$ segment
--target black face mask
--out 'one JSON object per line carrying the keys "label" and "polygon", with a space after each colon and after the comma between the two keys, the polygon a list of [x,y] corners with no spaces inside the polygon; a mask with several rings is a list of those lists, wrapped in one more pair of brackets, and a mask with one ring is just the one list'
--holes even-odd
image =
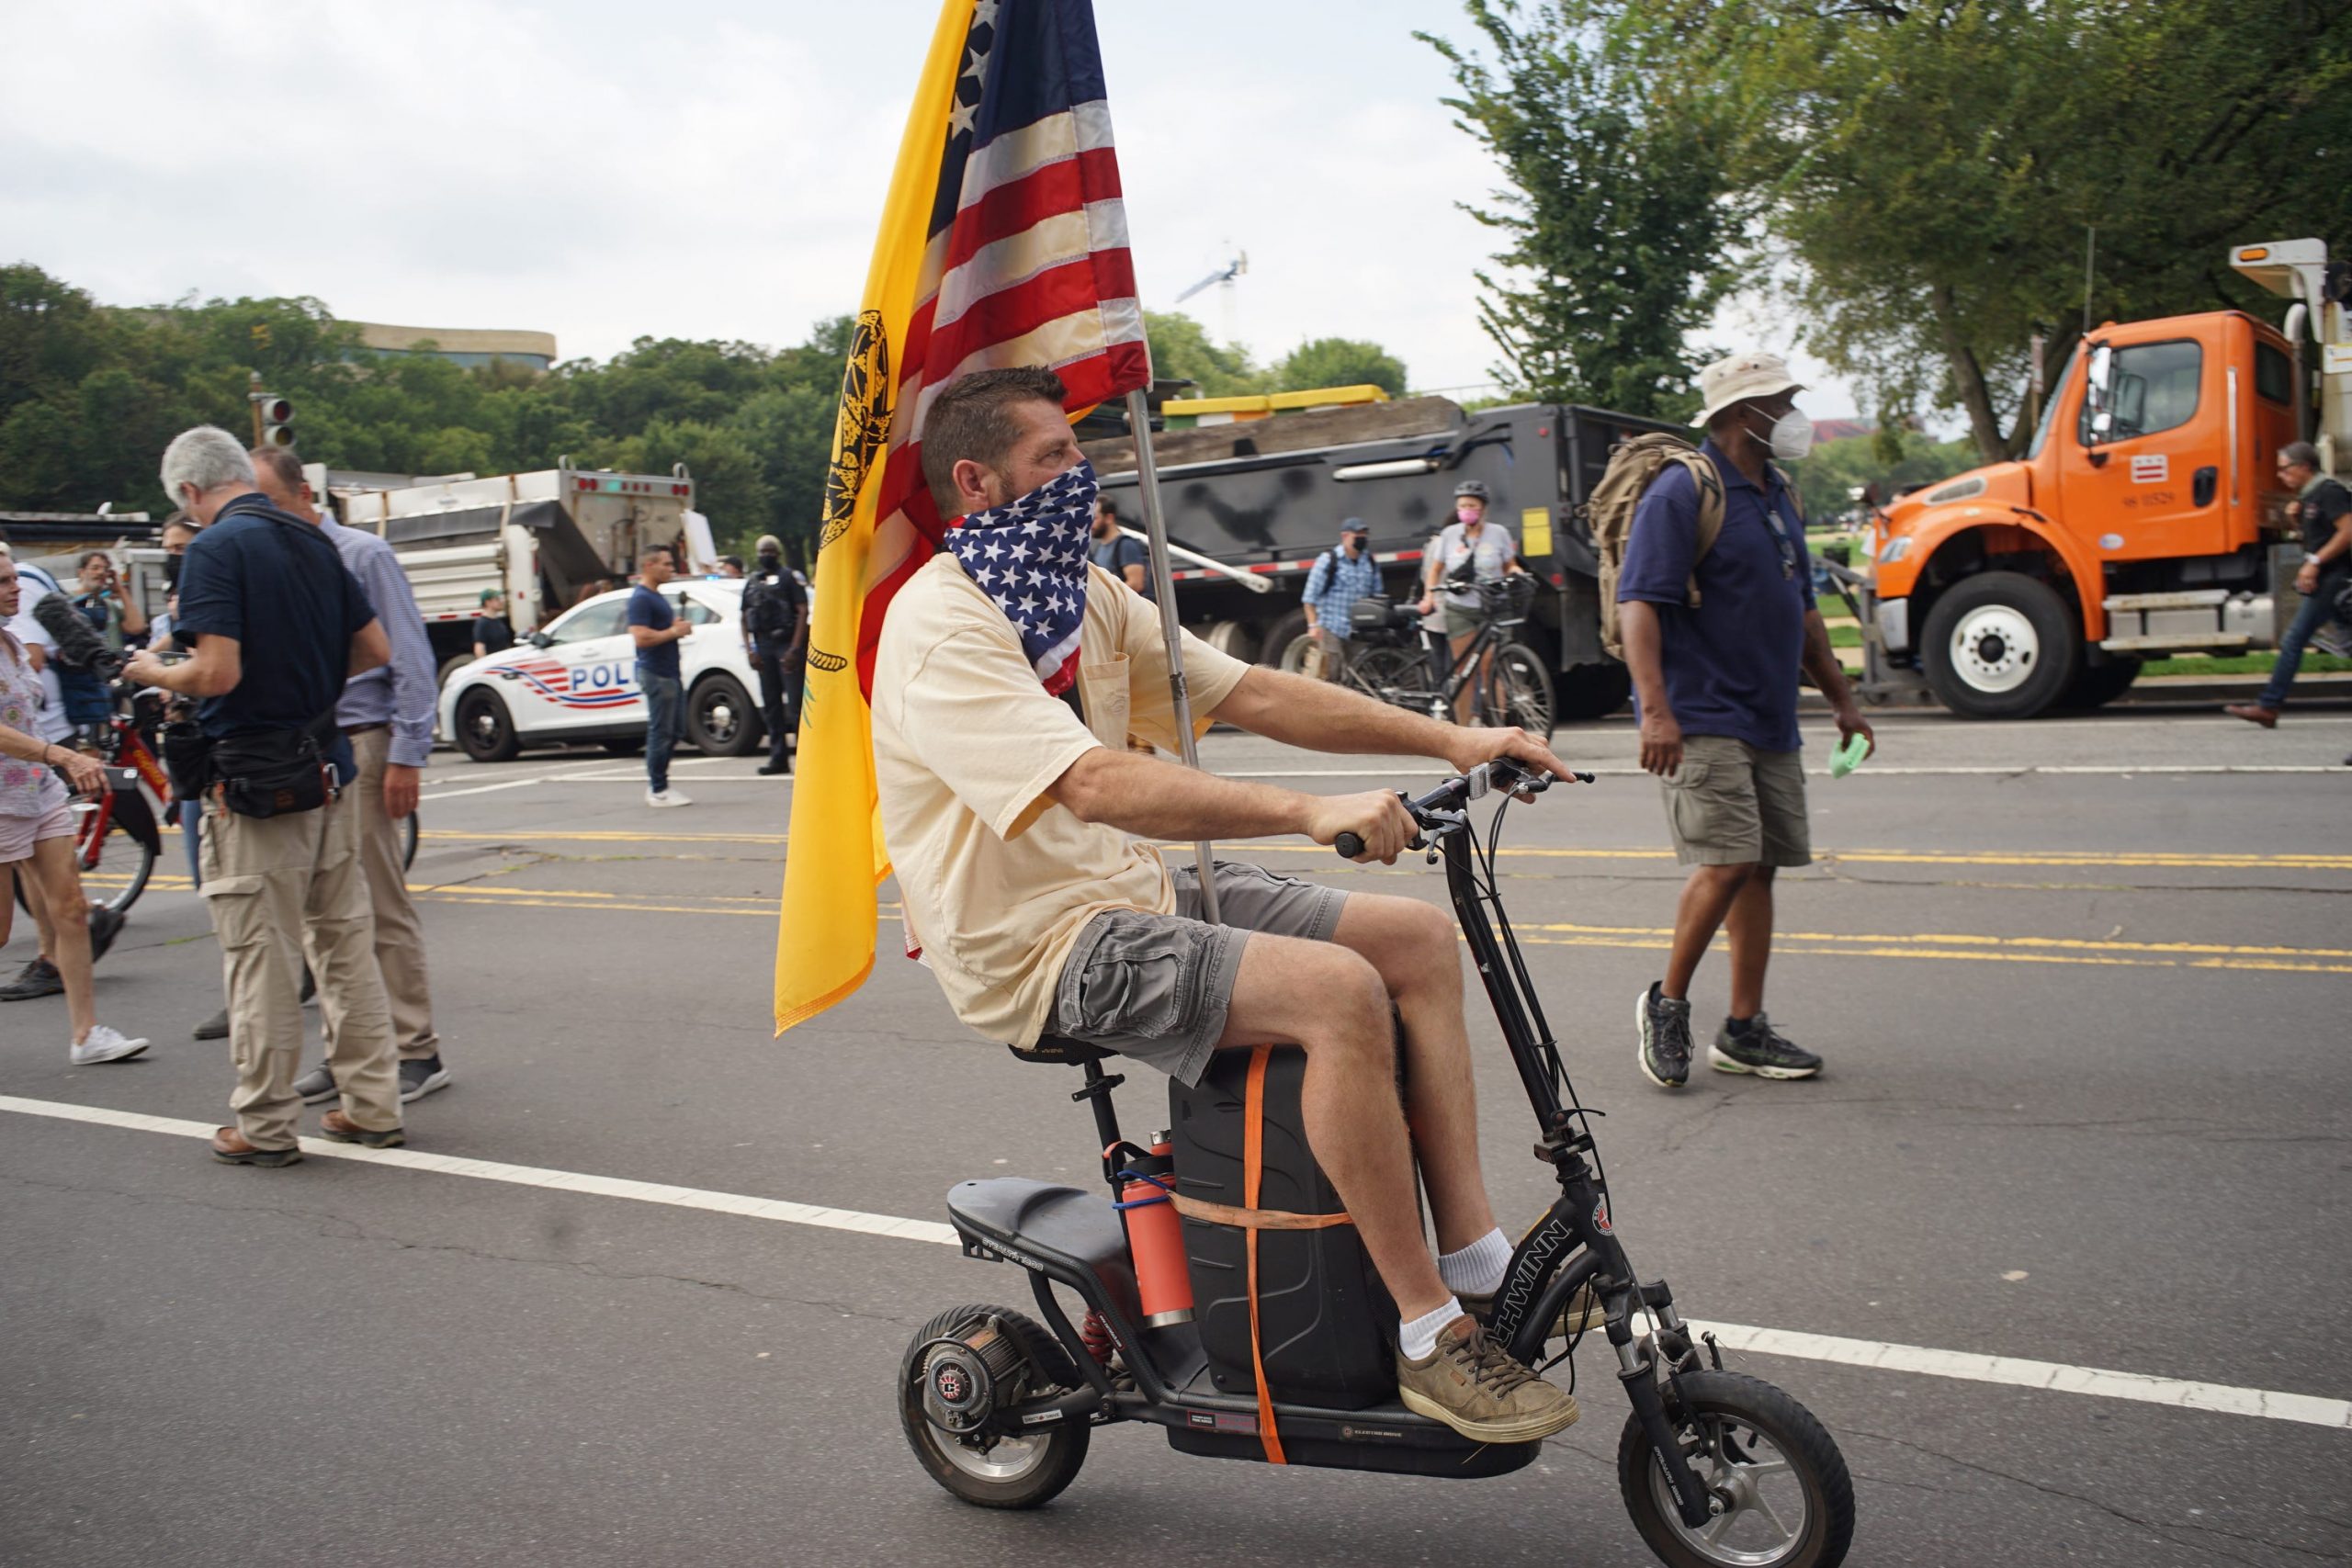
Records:
{"label": "black face mask", "polygon": [[164,581],[168,590],[175,591],[178,585],[184,557],[177,555],[166,555],[162,563]]}

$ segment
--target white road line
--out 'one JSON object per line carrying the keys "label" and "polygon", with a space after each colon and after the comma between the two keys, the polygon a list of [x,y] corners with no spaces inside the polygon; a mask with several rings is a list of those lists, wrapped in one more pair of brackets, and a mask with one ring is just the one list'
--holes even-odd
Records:
{"label": "white road line", "polygon": [[[2153,762],[2136,765],[2024,765],[1879,766],[1867,763],[1849,778],[1963,776],[2076,775],[2146,778],[2213,774],[2346,774],[2348,771],[2341,765],[2164,764]],[[1356,768],[1330,769],[1212,767],[1218,776],[1236,779],[1323,778],[1389,778],[1414,770],[1408,765],[1406,769]],[[1645,771],[1634,766],[1596,765],[1582,768],[1599,777],[1642,777]],[[1804,769],[1809,777],[1832,777],[1827,768]],[[1418,771],[1437,774],[1425,766]]]}
{"label": "white road line", "polygon": [[[2352,1401],[2036,1360],[1747,1325],[1693,1322],[1694,1330],[1712,1330],[1725,1348],[1806,1360],[2120,1400],[2352,1430]],[[724,1192],[404,1149],[379,1150],[305,1137],[300,1143],[306,1156],[344,1160],[940,1245],[957,1245],[955,1230],[946,1224]],[[0,1095],[0,1111],[192,1138],[209,1138],[215,1129],[208,1123],[84,1105]]]}
{"label": "white road line", "polygon": [[440,790],[434,793],[421,793],[419,796],[420,804],[538,784],[548,781],[543,777],[536,776],[453,790]]}

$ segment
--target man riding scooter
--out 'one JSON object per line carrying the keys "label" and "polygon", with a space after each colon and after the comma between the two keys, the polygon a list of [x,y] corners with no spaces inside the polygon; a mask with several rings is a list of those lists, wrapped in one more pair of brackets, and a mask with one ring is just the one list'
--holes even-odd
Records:
{"label": "man riding scooter", "polygon": [[[922,433],[923,475],[942,514],[961,522],[892,600],[876,655],[873,730],[883,825],[902,890],[910,948],[920,947],[960,1019],[989,1037],[1025,1048],[1049,1033],[1117,1052],[1197,1085],[1216,1051],[1272,1043],[1303,1048],[1306,1137],[1399,1310],[1397,1374],[1402,1403],[1476,1441],[1526,1442],[1575,1421],[1576,1402],[1489,1343],[1479,1325],[1512,1254],[1482,1183],[1458,945],[1445,914],[1413,899],[1319,887],[1236,863],[1214,868],[1220,924],[1206,924],[1197,871],[1165,866],[1155,841],[1302,835],[1327,846],[1354,833],[1368,862],[1393,863],[1417,831],[1397,796],[1385,790],[1327,797],[1202,773],[1126,749],[1129,732],[1176,750],[1166,647],[1154,606],[1087,559],[1096,484],[1063,411],[1063,383],[1043,367],[981,371],[947,385],[931,404]],[[1460,771],[1504,756],[1565,779],[1567,766],[1520,729],[1461,729],[1322,682],[1241,663],[1186,636],[1183,663],[1195,712],[1306,750],[1435,758]],[[1421,1237],[1415,1156],[1439,1242],[1434,1260]],[[1403,1021],[1406,1094],[1396,1091],[1391,1007]]]}

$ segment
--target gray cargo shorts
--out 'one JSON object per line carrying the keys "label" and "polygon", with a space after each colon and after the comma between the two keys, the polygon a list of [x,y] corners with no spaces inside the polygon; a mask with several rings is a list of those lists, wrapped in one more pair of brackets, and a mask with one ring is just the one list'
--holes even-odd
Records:
{"label": "gray cargo shorts", "polygon": [[1224,1031],[1241,951],[1250,931],[1319,941],[1332,940],[1347,895],[1337,889],[1284,877],[1250,863],[1219,862],[1214,864],[1220,923],[1212,927],[1200,919],[1199,875],[1193,864],[1171,868],[1177,912],[1169,916],[1121,908],[1097,915],[1084,927],[1058,980],[1046,1032],[1114,1051],[1153,1066],[1190,1086],[1197,1085]]}
{"label": "gray cargo shorts", "polygon": [[1662,781],[1667,815],[1680,864],[1804,866],[1811,862],[1805,785],[1801,752],[1766,752],[1731,736],[1686,736],[1681,767]]}

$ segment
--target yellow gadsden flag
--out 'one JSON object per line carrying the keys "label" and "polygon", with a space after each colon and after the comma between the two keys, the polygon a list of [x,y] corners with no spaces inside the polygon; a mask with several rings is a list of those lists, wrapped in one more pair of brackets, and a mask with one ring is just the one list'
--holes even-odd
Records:
{"label": "yellow gadsden flag", "polygon": [[959,374],[996,367],[1052,365],[1064,382],[1069,408],[1084,408],[1148,384],[1149,374],[1090,0],[946,0],[930,45],[897,161],[849,354],[825,493],[776,963],[775,1014],[779,1033],[854,992],[873,968],[879,883],[891,870],[880,829],[868,700],[884,613],[899,587],[934,552],[945,526],[922,484],[919,439],[931,396]]}

